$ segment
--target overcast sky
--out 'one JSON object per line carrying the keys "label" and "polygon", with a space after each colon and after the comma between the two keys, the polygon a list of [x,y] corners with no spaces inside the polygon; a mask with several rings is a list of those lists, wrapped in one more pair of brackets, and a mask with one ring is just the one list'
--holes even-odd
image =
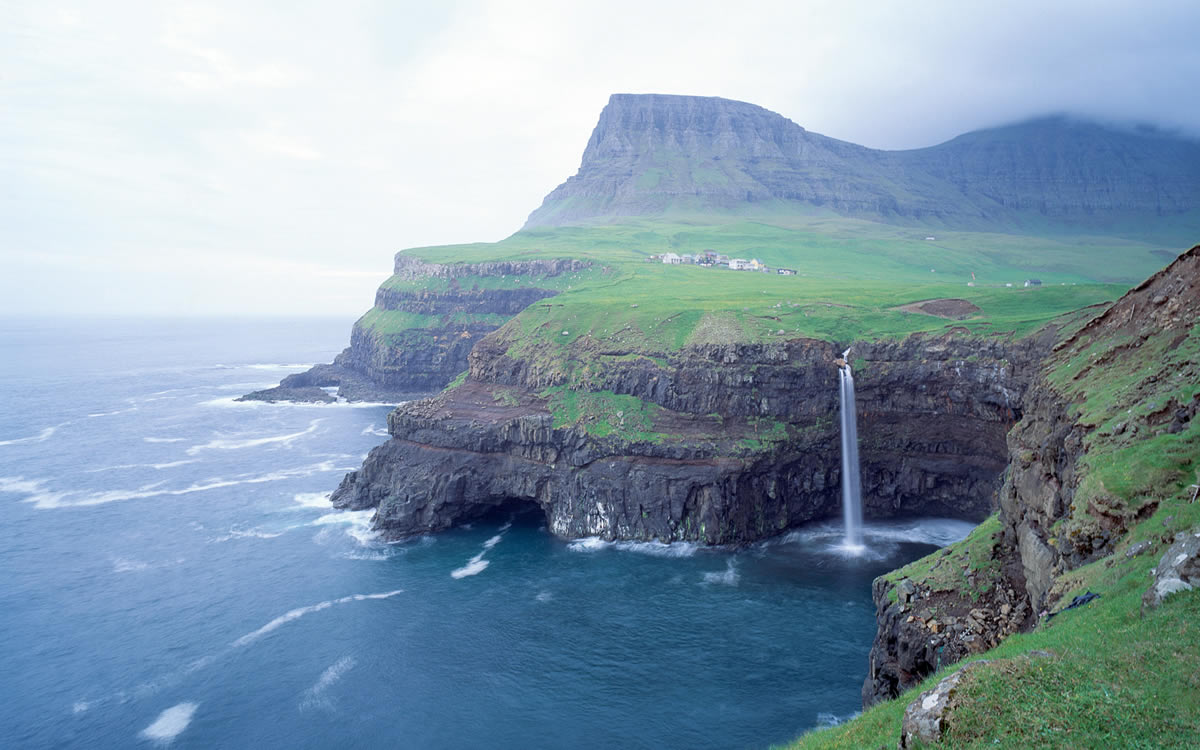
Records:
{"label": "overcast sky", "polygon": [[498,240],[517,230],[546,194],[574,172],[601,109],[612,92],[715,95],[756,103],[816,132],[878,148],[930,146],[968,130],[1055,111],[1148,122],[1200,134],[1200,2],[978,2],[653,0],[460,2],[316,1],[78,2],[0,0],[0,313],[255,313],[356,315],[368,308],[398,249],[419,245]]}

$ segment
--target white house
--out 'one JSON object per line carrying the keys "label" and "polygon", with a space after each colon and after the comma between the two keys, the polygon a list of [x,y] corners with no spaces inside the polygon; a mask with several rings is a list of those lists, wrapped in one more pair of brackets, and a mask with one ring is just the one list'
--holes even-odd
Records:
{"label": "white house", "polygon": [[662,262],[665,264],[681,264],[681,259],[679,255],[672,252],[669,252],[662,255]]}
{"label": "white house", "polygon": [[748,270],[750,267],[750,262],[745,259],[737,258],[729,259],[728,266],[730,270]]}

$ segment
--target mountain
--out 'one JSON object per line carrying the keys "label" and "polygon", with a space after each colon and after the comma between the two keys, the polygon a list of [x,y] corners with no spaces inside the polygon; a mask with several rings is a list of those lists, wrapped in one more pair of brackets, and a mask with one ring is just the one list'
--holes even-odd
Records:
{"label": "mountain", "polygon": [[775,113],[752,104],[713,97],[613,94],[587,144],[578,173],[556,188],[529,217],[525,228],[611,222],[622,218],[696,214],[754,215],[828,210],[838,214],[892,223],[996,231],[1057,228],[1118,233],[1153,223],[1193,239],[1200,228],[1200,141],[1149,129],[1121,129],[1061,116],[971,132],[930,148],[902,151],[877,150],[813,133]]}

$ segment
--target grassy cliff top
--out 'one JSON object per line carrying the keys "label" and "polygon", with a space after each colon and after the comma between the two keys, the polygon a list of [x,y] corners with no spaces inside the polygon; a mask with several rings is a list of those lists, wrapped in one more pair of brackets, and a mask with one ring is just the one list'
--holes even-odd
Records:
{"label": "grassy cliff top", "polygon": [[815,212],[808,214],[784,213],[748,219],[725,216],[676,216],[669,220],[625,220],[621,223],[527,229],[499,242],[412,248],[403,253],[432,262],[457,263],[566,257],[589,259],[601,264],[643,260],[651,255],[668,252],[697,254],[709,250],[733,257],[756,258],[773,267],[789,267],[812,276],[887,281],[923,282],[936,279],[965,286],[973,272],[980,286],[1021,282],[1033,276],[1047,283],[1136,283],[1163,266],[1187,247],[1101,236],[1057,234],[1013,234],[915,229]]}
{"label": "grassy cliff top", "polygon": [[[674,223],[641,221],[599,226],[548,228],[522,231],[498,243],[416,248],[403,252],[432,262],[455,263],[573,257],[593,261],[592,269],[554,276],[482,276],[465,267],[457,278],[389,279],[383,287],[400,292],[542,288],[562,292],[552,302],[534,305],[513,322],[523,335],[564,346],[585,335],[598,340],[620,335],[616,344],[647,352],[670,351],[690,343],[728,343],[769,340],[773,337],[808,337],[840,342],[964,328],[977,334],[1004,333],[1025,334],[1070,311],[1110,300],[1175,256],[1179,249],[1109,238],[922,231],[816,213],[809,216],[788,215],[761,221],[699,219]],[[659,253],[701,254],[708,251],[733,258],[758,259],[772,268],[770,273],[662,264],[648,259]],[[900,310],[906,304],[944,298],[964,299],[980,309],[961,321]],[[775,274],[779,267],[795,270],[794,277]],[[1041,286],[1024,288],[1026,279],[1039,279]]]}

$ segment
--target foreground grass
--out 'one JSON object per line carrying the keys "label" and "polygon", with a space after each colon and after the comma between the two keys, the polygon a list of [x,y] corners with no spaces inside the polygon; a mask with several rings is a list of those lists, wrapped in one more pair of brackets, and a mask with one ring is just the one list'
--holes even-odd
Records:
{"label": "foreground grass", "polygon": [[[1200,744],[1200,591],[1187,592],[1168,599],[1161,609],[1141,615],[1141,596],[1151,583],[1151,572],[1175,532],[1200,524],[1200,504],[1188,504],[1182,488],[1157,514],[1136,528],[1127,541],[1150,539],[1156,543],[1152,551],[1128,560],[1121,552],[1067,574],[1064,602],[1085,591],[1100,593],[1101,598],[1074,610],[1065,611],[1029,633],[1015,635],[981,657],[993,661],[989,667],[974,672],[960,693],[944,748],[1005,748],[1195,748]],[[844,725],[807,734],[788,747],[794,749],[895,747],[905,706],[938,681],[974,658],[946,668],[896,699],[876,706]]]}

